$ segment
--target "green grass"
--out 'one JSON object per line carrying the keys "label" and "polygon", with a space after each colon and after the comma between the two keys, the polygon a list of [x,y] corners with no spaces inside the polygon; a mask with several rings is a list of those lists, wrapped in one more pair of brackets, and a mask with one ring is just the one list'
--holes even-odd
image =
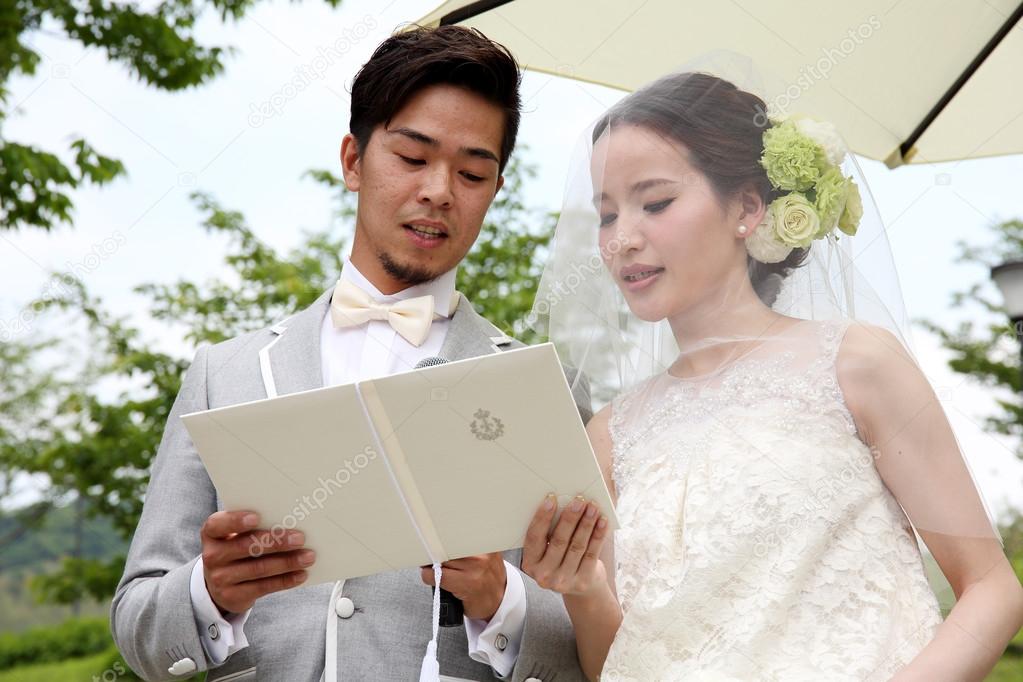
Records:
{"label": "green grass", "polygon": [[1005,655],[999,662],[991,674],[987,676],[986,682],[1019,682],[1023,681],[1023,657]]}
{"label": "green grass", "polygon": [[122,663],[115,663],[114,657],[117,651],[111,650],[90,656],[53,663],[34,664],[10,669],[0,672],[0,682],[92,682],[98,680],[105,682],[123,682],[136,679]]}

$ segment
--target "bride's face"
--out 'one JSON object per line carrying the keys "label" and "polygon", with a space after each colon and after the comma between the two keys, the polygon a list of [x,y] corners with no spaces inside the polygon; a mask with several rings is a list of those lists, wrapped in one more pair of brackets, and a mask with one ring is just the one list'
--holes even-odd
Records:
{"label": "bride's face", "polygon": [[619,124],[603,135],[594,146],[591,168],[595,191],[594,201],[600,216],[599,241],[602,258],[634,314],[647,322],[674,317],[727,293],[726,288],[736,281],[732,275],[746,270],[745,248],[737,236],[738,219],[722,204],[706,177],[689,163],[685,147],[652,130],[638,126]]}

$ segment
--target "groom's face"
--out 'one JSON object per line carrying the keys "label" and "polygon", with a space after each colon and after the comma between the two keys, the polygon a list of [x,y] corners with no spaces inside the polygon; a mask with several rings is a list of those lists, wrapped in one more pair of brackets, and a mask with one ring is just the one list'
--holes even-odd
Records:
{"label": "groom's face", "polygon": [[340,155],[347,188],[359,194],[352,262],[385,294],[430,280],[450,270],[464,258],[479,234],[485,214],[504,180],[499,173],[499,158],[506,117],[500,107],[464,88],[445,84],[429,86],[416,93],[388,123],[377,126],[361,154],[352,135],[345,136]]}

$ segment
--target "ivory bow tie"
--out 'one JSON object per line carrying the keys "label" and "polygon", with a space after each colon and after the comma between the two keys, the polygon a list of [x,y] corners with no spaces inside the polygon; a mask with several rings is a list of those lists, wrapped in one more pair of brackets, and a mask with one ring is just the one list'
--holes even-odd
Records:
{"label": "ivory bow tie", "polygon": [[397,301],[393,303],[379,303],[374,301],[370,295],[348,280],[341,280],[334,289],[331,302],[331,317],[335,329],[362,325],[371,320],[387,321],[395,331],[410,343],[418,347],[426,340],[434,317],[434,296],[428,295]]}

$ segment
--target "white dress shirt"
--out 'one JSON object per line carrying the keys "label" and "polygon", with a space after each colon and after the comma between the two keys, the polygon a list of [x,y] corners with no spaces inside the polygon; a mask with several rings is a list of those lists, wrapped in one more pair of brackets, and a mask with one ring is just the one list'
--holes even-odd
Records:
{"label": "white dress shirt", "polygon": [[[340,277],[354,284],[369,294],[377,302],[388,303],[424,295],[434,295],[435,317],[425,342],[416,347],[397,334],[386,321],[372,320],[361,326],[335,329],[330,314],[325,315],[320,333],[323,386],[344,384],[413,369],[418,362],[425,358],[438,356],[444,341],[458,300],[455,291],[456,268],[429,282],[410,287],[392,295],[384,295],[364,277],[346,257]],[[526,594],[522,578],[517,568],[505,562],[507,580],[503,599],[496,613],[489,621],[465,618],[469,655],[474,660],[489,665],[500,678],[510,675],[518,656],[526,617]],[[243,626],[250,613],[221,615],[205,585],[202,557],[198,557],[191,574],[190,593],[195,620],[206,653],[214,664],[222,663],[232,654],[248,645]]]}

